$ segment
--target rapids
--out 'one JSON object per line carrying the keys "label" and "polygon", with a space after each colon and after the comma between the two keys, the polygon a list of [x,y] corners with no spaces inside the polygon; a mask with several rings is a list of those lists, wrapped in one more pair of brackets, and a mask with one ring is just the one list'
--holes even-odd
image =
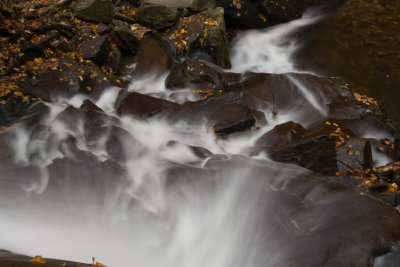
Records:
{"label": "rapids", "polygon": [[[92,257],[111,267],[133,266],[138,267],[205,267],[319,266],[322,261],[328,266],[348,266],[359,263],[368,264],[372,250],[371,240],[381,239],[382,246],[390,235],[385,232],[390,223],[379,223],[379,216],[371,212],[378,208],[390,213],[389,208],[368,197],[363,197],[336,184],[325,180],[299,167],[273,162],[263,153],[250,157],[248,151],[262,135],[278,124],[292,120],[306,125],[327,115],[326,101],[319,92],[303,84],[289,73],[303,73],[293,63],[292,56],[301,46],[294,33],[303,27],[319,21],[320,16],[309,12],[303,18],[264,30],[252,30],[241,33],[233,43],[231,50],[233,71],[246,72],[288,73],[288,77],[302,98],[295,101],[291,109],[282,111],[276,119],[272,117],[270,110],[264,110],[269,124],[256,131],[237,133],[227,138],[218,138],[202,124],[169,123],[157,117],[145,122],[128,117],[118,117],[114,108],[118,90],[109,90],[95,103],[106,112],[103,119],[110,125],[100,133],[93,132],[88,125],[94,121],[79,112],[64,113],[65,107],[80,107],[85,97],[81,96],[45,104],[49,110],[41,130],[18,127],[9,130],[7,144],[13,152],[9,163],[1,165],[0,184],[0,247],[17,253],[86,262],[90,262]],[[132,81],[129,89],[177,102],[196,99],[188,90],[182,90],[179,97],[172,97],[164,86],[165,75]],[[109,151],[110,138],[122,154]],[[361,221],[368,217],[370,224],[362,225]],[[118,135],[113,127],[118,127]]]}

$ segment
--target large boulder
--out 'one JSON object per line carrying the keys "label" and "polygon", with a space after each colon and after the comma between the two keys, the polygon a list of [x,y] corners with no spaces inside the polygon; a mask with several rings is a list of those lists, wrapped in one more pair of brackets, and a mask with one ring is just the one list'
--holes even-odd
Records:
{"label": "large boulder", "polygon": [[210,97],[206,99],[192,102],[187,102],[172,110],[167,113],[167,119],[174,122],[181,121],[196,125],[203,124],[207,127],[213,130],[216,134],[223,135],[250,129],[254,125],[255,120],[242,98],[237,93],[226,93],[225,95]]}
{"label": "large boulder", "polygon": [[202,57],[224,68],[229,68],[231,65],[229,55],[228,41],[227,39],[224,18],[224,12],[223,8],[215,8],[206,10],[191,16],[183,17],[180,19],[176,26],[162,36],[162,38],[168,45],[173,54],[178,58],[191,56]]}
{"label": "large boulder", "polygon": [[81,19],[89,21],[97,22],[110,23],[114,16],[114,9],[113,5],[112,0],[78,0],[73,8],[73,12],[75,16]]}
{"label": "large boulder", "polygon": [[158,30],[168,28],[173,26],[177,23],[181,16],[186,14],[191,11],[196,11],[196,12],[215,7],[216,5],[216,0],[144,0],[139,8],[137,12],[137,21],[141,24],[148,27]]}
{"label": "large boulder", "polygon": [[336,158],[336,136],[322,136],[317,138],[301,140],[297,142],[289,143],[284,145],[266,148],[266,151],[270,159],[279,162],[290,163],[295,164],[320,174],[329,175],[334,175],[338,170]]}
{"label": "large boulder", "polygon": [[390,2],[383,0],[370,1],[356,0],[344,1],[344,3],[336,12],[312,27],[309,35],[305,37],[306,43],[297,55],[297,62],[303,67],[325,75],[333,75],[343,77],[353,85],[358,87],[361,93],[366,94],[379,100],[384,106],[389,115],[399,126],[400,118],[400,106],[393,99],[400,98],[400,91],[396,89],[400,87],[400,70],[399,66],[400,56],[398,52],[400,40],[394,37],[400,30],[400,23],[392,23],[398,20],[398,15],[400,8],[400,2],[396,1]]}
{"label": "large boulder", "polygon": [[178,21],[183,12],[181,4],[169,1],[149,0],[151,1],[144,1],[139,8],[137,12],[137,21],[144,26],[149,27],[155,29],[163,29],[171,27],[175,25]]}

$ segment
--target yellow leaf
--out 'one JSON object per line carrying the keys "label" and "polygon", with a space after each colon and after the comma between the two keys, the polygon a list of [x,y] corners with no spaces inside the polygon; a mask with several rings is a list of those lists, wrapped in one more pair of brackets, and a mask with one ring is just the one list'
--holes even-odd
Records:
{"label": "yellow leaf", "polygon": [[89,86],[86,86],[86,88],[89,92],[90,91],[93,89]]}
{"label": "yellow leaf", "polygon": [[83,77],[80,75],[77,77],[82,81],[83,81]]}
{"label": "yellow leaf", "polygon": [[14,94],[18,96],[21,96],[22,98],[23,94],[23,93],[19,91],[15,91]]}
{"label": "yellow leaf", "polygon": [[35,257],[29,260],[29,262],[33,263],[46,264],[45,258],[44,260],[42,257],[43,256],[37,255]]}

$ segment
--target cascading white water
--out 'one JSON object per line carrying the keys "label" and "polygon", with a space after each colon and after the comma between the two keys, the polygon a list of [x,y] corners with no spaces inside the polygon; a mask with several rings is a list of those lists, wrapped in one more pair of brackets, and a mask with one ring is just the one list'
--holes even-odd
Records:
{"label": "cascading white water", "polygon": [[[296,244],[295,236],[331,227],[330,221],[341,213],[347,213],[347,208],[324,210],[320,208],[310,211],[307,205],[325,193],[323,186],[312,186],[300,204],[299,210],[307,210],[303,214],[284,206],[277,210],[275,205],[284,204],[286,200],[294,197],[285,191],[292,178],[305,173],[302,169],[268,162],[266,155],[257,155],[268,168],[256,169],[260,166],[247,163],[246,157],[236,158],[254,144],[261,135],[277,124],[293,119],[306,122],[310,120],[310,113],[301,114],[296,107],[274,120],[266,113],[270,124],[255,132],[241,133],[227,139],[219,139],[203,125],[194,126],[183,123],[170,124],[156,118],[146,122],[126,117],[117,123],[111,122],[130,134],[131,139],[121,139],[125,159],[122,176],[114,165],[98,171],[95,164],[106,164],[110,158],[106,148],[106,143],[111,131],[91,144],[85,136],[85,118],[79,118],[72,123],[58,117],[67,105],[79,107],[85,98],[78,96],[72,99],[60,99],[58,104],[47,104],[52,108],[45,125],[48,129],[46,138],[33,137],[33,133],[17,127],[10,130],[13,138],[14,164],[19,168],[30,166],[38,167],[38,174],[34,170],[26,177],[14,177],[13,172],[0,174],[0,230],[0,247],[19,253],[87,262],[94,256],[101,262],[111,267],[133,266],[142,267],[234,267],[289,266],[290,261],[285,259],[301,246]],[[298,72],[292,64],[291,57],[298,47],[296,40],[285,38],[302,26],[315,22],[318,18],[306,17],[268,30],[245,32],[235,41],[232,50],[233,70],[240,72],[249,71],[279,73]],[[142,93],[159,95],[172,100],[163,85],[165,77],[134,82],[132,88]],[[306,101],[322,116],[326,115],[325,101],[293,78],[293,83],[305,97]],[[117,90],[109,90],[95,103],[110,116],[115,116],[114,104]],[[189,146],[202,147],[217,155],[213,158],[200,157]],[[61,174],[47,166],[57,161],[65,166]],[[72,135],[80,152],[73,151],[67,144]],[[326,202],[345,198],[339,194],[328,195]],[[281,227],[285,229],[294,237],[279,236]],[[50,136],[55,142],[48,148],[42,140],[49,140]],[[207,162],[212,161],[220,158],[222,166]],[[74,158],[83,159],[82,163],[69,162]],[[262,210],[267,208],[271,210],[266,217]],[[169,145],[172,140],[179,141],[178,145]],[[279,192],[285,196],[281,203]],[[102,177],[92,177],[93,172]],[[311,216],[317,210],[318,217]]]}

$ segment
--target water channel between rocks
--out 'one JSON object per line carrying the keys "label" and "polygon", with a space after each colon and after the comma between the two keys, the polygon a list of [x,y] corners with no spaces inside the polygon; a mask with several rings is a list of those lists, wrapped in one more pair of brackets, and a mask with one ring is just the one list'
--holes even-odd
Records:
{"label": "water channel between rocks", "polygon": [[[92,255],[108,266],[117,267],[127,266],[146,267],[158,266],[175,267],[355,266],[369,266],[374,263],[374,258],[388,250],[399,235],[398,224],[400,220],[392,208],[370,197],[361,195],[329,180],[326,176],[319,175],[297,166],[273,161],[267,152],[254,150],[262,136],[276,126],[292,120],[306,128],[325,122],[332,115],[331,95],[323,93],[313,82],[315,75],[298,69],[293,65],[291,57],[302,45],[295,40],[296,31],[319,20],[321,16],[307,12],[303,18],[264,30],[243,31],[233,42],[231,50],[232,66],[231,72],[242,73],[241,81],[250,82],[253,76],[263,78],[262,73],[277,74],[277,81],[288,85],[284,96],[275,95],[275,106],[268,105],[255,95],[254,107],[262,113],[267,123],[258,126],[257,130],[234,133],[228,137],[218,137],[211,131],[207,121],[169,120],[168,116],[155,116],[145,121],[126,116],[118,116],[114,107],[118,91],[109,89],[96,103],[105,113],[78,110],[86,98],[81,96],[46,104],[48,111],[39,128],[16,127],[10,131],[7,143],[13,150],[10,163],[1,165],[0,194],[0,247],[17,253],[84,262],[90,262]],[[179,103],[197,99],[188,88],[172,92],[164,86],[166,74],[132,81],[130,89],[159,98]],[[383,128],[352,125],[358,137],[393,139],[392,133]],[[385,165],[389,160],[383,156],[374,165]],[[376,266],[385,266],[382,260],[375,261]]]}

